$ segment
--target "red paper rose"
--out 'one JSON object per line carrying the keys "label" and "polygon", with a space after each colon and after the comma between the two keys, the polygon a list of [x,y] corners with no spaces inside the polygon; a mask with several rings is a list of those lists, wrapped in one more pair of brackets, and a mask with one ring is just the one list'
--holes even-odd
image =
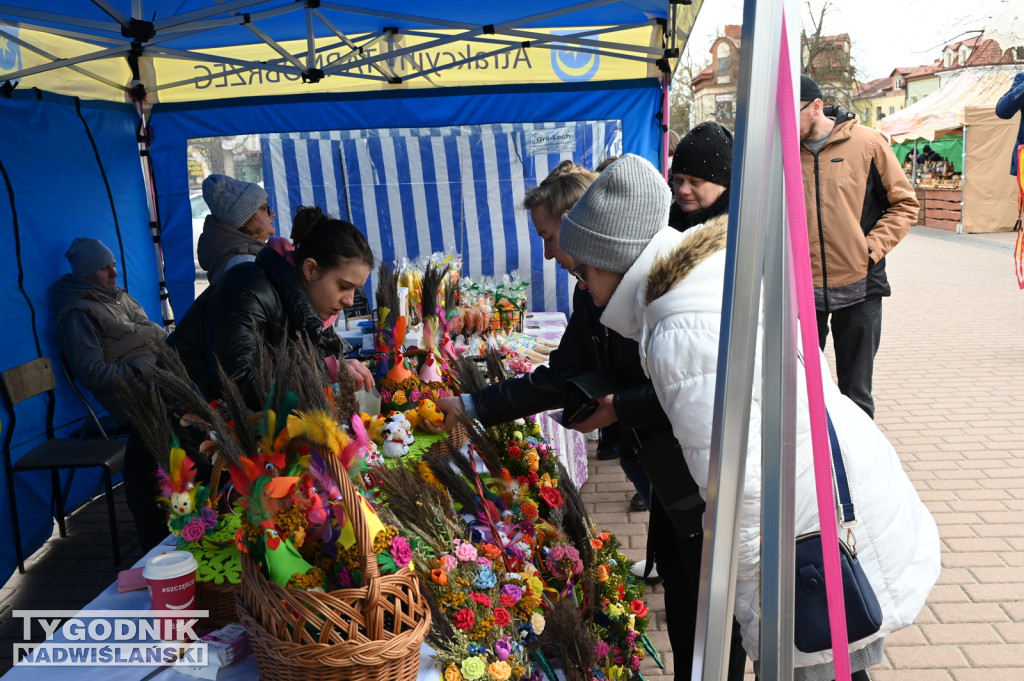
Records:
{"label": "red paper rose", "polygon": [[552,487],[544,487],[540,489],[540,495],[545,502],[552,508],[556,509],[561,507],[564,503],[562,496],[558,490]]}
{"label": "red paper rose", "polygon": [[499,628],[508,626],[511,620],[510,612],[503,608],[494,608],[494,615],[495,625],[499,627]]}
{"label": "red paper rose", "polygon": [[517,602],[515,598],[511,594],[503,593],[499,596],[500,604],[506,608],[510,608],[514,606]]}
{"label": "red paper rose", "polygon": [[484,607],[491,608],[493,604],[490,598],[483,594],[476,592],[471,592],[470,597],[476,604]]}
{"label": "red paper rose", "polygon": [[469,609],[462,609],[455,613],[452,619],[454,626],[463,630],[468,631],[475,625],[475,617],[473,611]]}
{"label": "red paper rose", "polygon": [[648,613],[648,609],[642,600],[637,599],[630,602],[630,607],[632,611],[635,615],[639,617],[645,617]]}

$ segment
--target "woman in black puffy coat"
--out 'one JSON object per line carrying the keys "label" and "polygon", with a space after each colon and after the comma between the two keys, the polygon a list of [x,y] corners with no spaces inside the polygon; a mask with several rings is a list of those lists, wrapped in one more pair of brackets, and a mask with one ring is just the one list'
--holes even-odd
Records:
{"label": "woman in black puffy coat", "polygon": [[[283,255],[273,248],[264,248],[253,262],[240,264],[228,270],[218,282],[201,294],[166,341],[178,351],[192,380],[210,400],[218,397],[220,392],[216,368],[218,359],[225,371],[242,388],[249,407],[255,410],[263,407],[253,389],[251,362],[257,333],[269,345],[280,342],[286,329],[306,335],[318,347],[333,381],[337,375],[342,342],[327,322],[353,303],[355,291],[364,285],[374,265],[374,259],[365,237],[350,223],[326,216],[317,208],[299,208],[292,230],[294,250]],[[358,387],[372,386],[372,377],[360,363],[354,360],[347,365]]]}
{"label": "woman in black puffy coat", "polygon": [[[254,385],[252,363],[257,335],[267,344],[279,344],[286,332],[306,335],[320,351],[332,381],[336,379],[338,370],[351,372],[356,388],[374,385],[369,371],[354,359],[343,365],[339,358],[343,345],[328,321],[353,304],[355,290],[365,284],[375,262],[365,237],[350,223],[326,216],[318,208],[300,208],[291,231],[295,250],[263,248],[254,261],[235,265],[197,298],[166,342],[180,354],[189,376],[209,401],[220,397],[221,390],[217,372],[217,361],[241,388],[248,407],[256,412],[264,407]],[[168,534],[164,512],[154,501],[159,494],[154,480],[155,462],[135,434],[127,444],[125,470],[126,492],[141,546],[146,550],[163,540]],[[210,468],[197,460],[202,478]]]}

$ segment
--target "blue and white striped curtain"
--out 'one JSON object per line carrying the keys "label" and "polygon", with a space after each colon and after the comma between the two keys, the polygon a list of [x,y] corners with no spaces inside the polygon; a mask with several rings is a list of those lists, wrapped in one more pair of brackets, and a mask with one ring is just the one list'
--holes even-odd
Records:
{"label": "blue and white striped curtain", "polygon": [[328,212],[345,218],[365,232],[375,256],[387,262],[453,249],[463,257],[463,274],[470,277],[497,276],[517,270],[527,282],[530,310],[571,312],[570,276],[543,258],[543,245],[530,224],[528,212],[521,208],[525,191],[542,181],[561,161],[570,159],[591,169],[609,156],[622,154],[621,122],[616,120],[548,123],[518,123],[430,128],[379,129],[261,135],[265,184],[284,236],[290,234],[290,217],[300,205],[318,205]]}

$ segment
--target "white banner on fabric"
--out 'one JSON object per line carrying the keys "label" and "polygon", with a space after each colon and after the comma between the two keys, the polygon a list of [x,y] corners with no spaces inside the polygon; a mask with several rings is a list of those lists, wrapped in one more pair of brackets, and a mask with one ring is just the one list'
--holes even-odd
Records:
{"label": "white banner on fabric", "polygon": [[533,131],[528,140],[528,155],[533,156],[544,154],[560,154],[566,152],[572,153],[577,147],[575,127],[565,127],[557,129]]}

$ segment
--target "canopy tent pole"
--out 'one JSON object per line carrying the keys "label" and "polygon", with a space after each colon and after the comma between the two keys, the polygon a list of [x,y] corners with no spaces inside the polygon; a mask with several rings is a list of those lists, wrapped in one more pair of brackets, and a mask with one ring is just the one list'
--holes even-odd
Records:
{"label": "canopy tent pole", "polygon": [[[765,248],[762,419],[762,501],[761,580],[760,677],[763,681],[791,681],[793,673],[795,540],[796,399],[798,393],[796,348],[798,340],[794,268],[791,239],[783,206],[785,172],[770,174],[768,196],[772,213]],[[778,125],[772,138],[771,151],[773,158],[782,159],[782,131],[788,128],[787,140],[798,140],[798,133],[796,73],[782,66],[799,63],[799,23],[789,24],[787,17],[798,17],[799,6],[791,0],[785,0],[777,96]]]}
{"label": "canopy tent pole", "polygon": [[781,215],[782,198],[781,185],[773,180],[782,166],[773,143],[777,129],[775,84],[777,79],[782,18],[782,0],[745,1],[742,42],[745,47],[741,54],[731,202],[717,379],[712,428],[707,507],[692,679],[719,681],[727,672],[734,608],[737,562],[736,546],[739,534],[747,451],[760,294],[764,259],[764,242],[770,219]]}
{"label": "canopy tent pole", "polygon": [[[175,322],[167,287],[161,241],[161,233],[152,160],[150,150],[150,133],[144,104],[146,89],[141,79],[140,58],[140,51],[133,50],[127,57],[133,76],[129,95],[136,109],[139,119],[137,138],[151,232],[152,236],[157,274],[162,318],[165,330],[172,331]],[[141,21],[143,9],[142,0],[132,0],[132,21]]]}
{"label": "canopy tent pole", "polygon": [[155,180],[153,174],[153,169],[149,146],[149,133],[148,124],[142,100],[137,100],[135,104],[140,121],[138,137],[139,152],[150,220],[150,226],[154,246],[162,317],[165,329],[171,331],[175,321],[169,298],[169,292],[166,286],[166,280],[161,242],[161,232],[156,199]]}
{"label": "canopy tent pole", "polygon": [[669,148],[670,102],[670,82],[672,77],[672,73],[664,73],[662,78],[663,84],[661,127],[661,159],[663,175],[668,181],[670,168],[668,162]]}

